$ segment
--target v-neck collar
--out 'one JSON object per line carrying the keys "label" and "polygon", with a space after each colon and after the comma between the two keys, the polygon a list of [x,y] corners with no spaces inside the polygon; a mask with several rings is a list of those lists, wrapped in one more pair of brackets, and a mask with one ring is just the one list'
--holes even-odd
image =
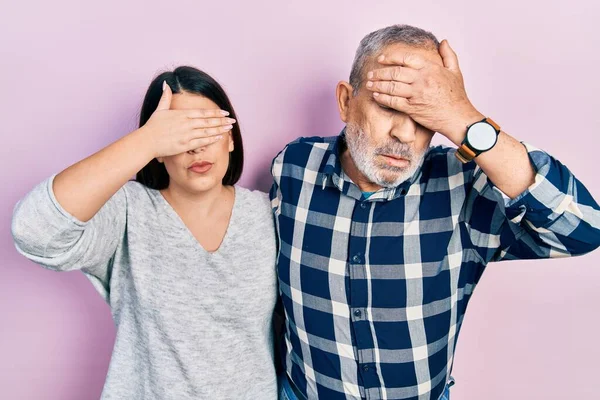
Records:
{"label": "v-neck collar", "polygon": [[229,241],[229,237],[231,234],[231,228],[233,223],[235,223],[237,216],[237,211],[239,199],[238,189],[235,185],[233,186],[234,192],[234,199],[227,229],[219,246],[215,251],[207,251],[196,238],[180,216],[159,190],[154,190],[156,196],[160,199],[157,200],[162,204],[165,211],[180,227],[185,230],[187,237],[195,243],[195,247],[203,253],[209,255],[217,255],[225,251]]}

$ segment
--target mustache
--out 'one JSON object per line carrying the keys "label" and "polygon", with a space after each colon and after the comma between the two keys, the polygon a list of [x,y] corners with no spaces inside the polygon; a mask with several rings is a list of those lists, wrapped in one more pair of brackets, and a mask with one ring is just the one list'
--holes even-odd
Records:
{"label": "mustache", "polygon": [[387,144],[383,146],[378,147],[373,151],[377,155],[390,155],[403,158],[407,160],[411,160],[414,156],[414,153],[410,146],[398,142],[394,143]]}
{"label": "mustache", "polygon": [[[392,140],[371,150],[371,154],[376,155],[386,155],[400,157],[410,161],[414,159],[414,151],[410,145],[403,143],[398,140],[393,140]],[[356,144],[360,143],[360,146],[366,149],[368,146],[366,142],[366,132],[359,126],[352,123],[348,123],[346,129],[347,134],[346,141],[351,140]]]}

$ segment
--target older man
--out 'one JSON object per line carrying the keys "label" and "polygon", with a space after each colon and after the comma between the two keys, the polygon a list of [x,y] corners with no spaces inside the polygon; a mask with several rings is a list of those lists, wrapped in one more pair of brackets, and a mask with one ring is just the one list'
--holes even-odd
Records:
{"label": "older man", "polygon": [[[447,399],[456,341],[469,299],[487,264],[492,261],[561,257],[587,253],[600,245],[600,208],[586,189],[565,166],[550,156],[509,136],[488,116],[482,115],[467,97],[457,57],[446,40],[440,44],[431,33],[411,26],[391,26],[365,36],[358,49],[349,82],[339,82],[336,91],[340,115],[346,126],[340,136],[327,138],[302,138],[288,145],[275,159],[271,170],[275,181],[271,193],[280,244],[278,263],[281,296],[286,318],[283,356],[286,369],[282,397],[318,399]],[[458,149],[429,146],[435,131],[454,142]]]}

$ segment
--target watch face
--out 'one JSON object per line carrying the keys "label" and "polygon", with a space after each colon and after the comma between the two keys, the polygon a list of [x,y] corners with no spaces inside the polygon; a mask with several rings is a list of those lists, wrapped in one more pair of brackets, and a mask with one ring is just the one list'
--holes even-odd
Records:
{"label": "watch face", "polygon": [[467,139],[469,146],[475,150],[480,152],[489,150],[495,145],[497,138],[497,134],[495,129],[489,124],[485,122],[479,122],[472,125],[468,130],[467,135]]}

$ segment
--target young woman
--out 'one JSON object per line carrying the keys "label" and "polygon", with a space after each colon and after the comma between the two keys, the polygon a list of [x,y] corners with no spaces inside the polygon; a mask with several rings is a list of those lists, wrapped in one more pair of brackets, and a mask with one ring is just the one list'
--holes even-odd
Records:
{"label": "young woman", "polygon": [[[17,248],[23,255],[47,268],[60,271],[82,270],[110,305],[117,330],[116,341],[102,399],[277,399],[277,381],[273,357],[272,315],[277,295],[275,267],[276,241],[268,195],[235,186],[241,174],[243,163],[242,139],[233,108],[221,86],[207,74],[190,67],[179,67],[173,71],[161,74],[150,84],[142,107],[139,128],[95,154],[79,162],[34,188],[15,208],[12,229]],[[136,181],[128,181],[136,173]]]}

